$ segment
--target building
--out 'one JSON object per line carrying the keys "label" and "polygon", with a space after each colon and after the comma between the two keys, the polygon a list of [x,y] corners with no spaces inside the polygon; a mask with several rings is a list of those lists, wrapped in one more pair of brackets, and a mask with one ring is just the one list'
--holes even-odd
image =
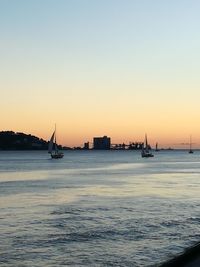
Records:
{"label": "building", "polygon": [[89,142],[85,142],[87,143],[84,143],[84,145],[83,149],[85,150],[89,150]]}
{"label": "building", "polygon": [[104,137],[94,137],[93,140],[93,149],[100,150],[109,150],[111,146],[111,138],[106,136],[102,136]]}

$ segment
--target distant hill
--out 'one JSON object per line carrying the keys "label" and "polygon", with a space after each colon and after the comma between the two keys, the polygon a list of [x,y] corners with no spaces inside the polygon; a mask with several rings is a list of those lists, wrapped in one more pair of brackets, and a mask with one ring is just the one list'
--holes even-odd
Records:
{"label": "distant hill", "polygon": [[[20,132],[6,131],[1,131],[0,134],[0,150],[47,150],[48,148],[48,142],[42,139],[37,137],[30,134],[25,134]],[[59,146],[59,150],[60,149],[63,147]]]}

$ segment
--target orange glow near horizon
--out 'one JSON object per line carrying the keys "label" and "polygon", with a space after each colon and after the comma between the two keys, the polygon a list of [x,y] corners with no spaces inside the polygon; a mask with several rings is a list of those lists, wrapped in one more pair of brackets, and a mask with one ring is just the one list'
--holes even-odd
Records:
{"label": "orange glow near horizon", "polygon": [[[146,114],[140,114],[140,117],[135,116],[135,120],[131,120],[134,116],[130,115],[128,116],[124,116],[125,119],[120,118],[119,120],[113,116],[101,117],[100,114],[93,114],[97,119],[92,118],[84,120],[84,114],[80,115],[80,120],[78,117],[70,118],[66,116],[66,121],[58,115],[59,120],[56,121],[57,127],[57,135],[58,143],[63,145],[72,147],[77,146],[83,146],[84,142],[93,142],[93,137],[106,135],[111,137],[112,143],[126,143],[144,140],[144,135],[146,132],[148,136],[148,140],[153,148],[158,141],[159,147],[187,148],[188,147],[180,144],[184,143],[188,143],[190,134],[192,134],[193,146],[199,148],[200,127],[196,123],[197,117],[192,121],[185,117],[185,118],[169,116],[169,117],[160,116],[160,119],[157,115],[157,120],[150,119],[150,113],[148,119],[145,119]],[[12,130],[16,132],[22,132],[29,134],[35,135],[46,140],[49,139],[54,129],[55,122],[52,120],[48,122],[48,114],[43,114],[47,116],[47,117],[39,116],[39,112],[30,113],[30,112],[25,113],[21,113],[23,120],[17,118],[9,123],[8,117],[0,124],[4,127],[0,130]]]}
{"label": "orange glow near horizon", "polygon": [[52,97],[48,96],[48,101],[45,101],[45,96],[38,90],[32,95],[25,95],[25,99],[9,99],[10,103],[1,105],[2,114],[6,114],[1,119],[1,130],[11,130],[35,135],[44,139],[48,140],[54,129],[55,122],[57,125],[58,142],[66,146],[82,146],[84,142],[92,142],[94,136],[102,136],[106,135],[112,137],[112,143],[129,143],[129,141],[143,141],[145,132],[147,133],[149,142],[153,147],[157,141],[160,147],[180,147],[180,143],[187,143],[191,134],[195,147],[199,147],[200,130],[198,110],[198,96],[192,102],[188,102],[189,95],[184,93],[180,102],[179,96],[175,95],[171,100],[171,94],[166,95],[164,99],[160,98],[160,101],[154,97],[155,91],[150,91],[146,93],[147,97],[142,102],[137,100],[133,103],[133,99],[143,99],[143,91],[137,89],[137,97],[135,97],[135,92],[131,92],[129,87],[128,90],[131,97],[127,98],[121,87],[114,95],[112,87],[107,93],[107,97],[101,96],[97,92],[97,96],[91,95],[84,96],[85,91],[78,96],[74,93],[68,99],[65,92],[61,90],[59,94],[64,96],[59,98],[59,103],[54,104],[55,93]]}

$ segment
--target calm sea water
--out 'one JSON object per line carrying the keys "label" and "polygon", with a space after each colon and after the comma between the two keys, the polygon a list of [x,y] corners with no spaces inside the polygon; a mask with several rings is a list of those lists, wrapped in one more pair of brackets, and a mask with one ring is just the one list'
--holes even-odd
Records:
{"label": "calm sea water", "polygon": [[134,151],[73,151],[65,152],[65,157],[60,160],[51,160],[46,152],[6,152],[0,151],[0,266],[38,266],[150,266],[154,266],[198,241],[200,237],[200,193],[200,151],[190,155],[185,151],[163,151],[155,153],[155,158],[144,159],[140,157],[140,152]]}

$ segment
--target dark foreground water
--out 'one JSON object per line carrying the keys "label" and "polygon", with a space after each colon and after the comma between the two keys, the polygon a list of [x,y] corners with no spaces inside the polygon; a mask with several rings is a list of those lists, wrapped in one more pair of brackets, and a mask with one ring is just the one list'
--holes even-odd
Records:
{"label": "dark foreground water", "polygon": [[65,157],[60,160],[50,160],[46,152],[0,152],[0,266],[29,266],[125,266],[153,266],[200,240],[200,151],[190,155],[185,151],[163,151],[155,153],[155,158],[142,159],[139,152],[129,151],[107,151],[103,152],[87,151],[70,151],[65,153]]}

